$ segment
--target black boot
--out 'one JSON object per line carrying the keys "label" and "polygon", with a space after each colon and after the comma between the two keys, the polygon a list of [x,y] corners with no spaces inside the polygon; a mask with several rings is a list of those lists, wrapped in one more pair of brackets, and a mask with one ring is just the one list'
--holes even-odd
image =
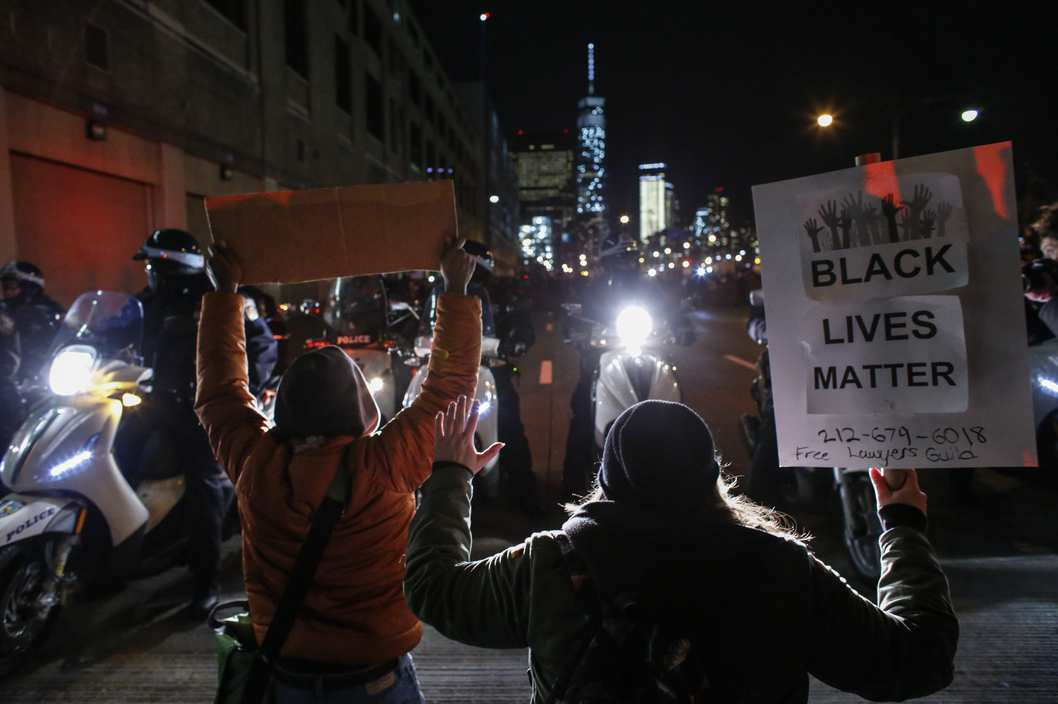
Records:
{"label": "black boot", "polygon": [[219,600],[219,590],[216,585],[212,585],[207,588],[200,589],[196,588],[191,600],[184,611],[185,615],[191,620],[199,622],[205,622],[211,611],[217,604]]}

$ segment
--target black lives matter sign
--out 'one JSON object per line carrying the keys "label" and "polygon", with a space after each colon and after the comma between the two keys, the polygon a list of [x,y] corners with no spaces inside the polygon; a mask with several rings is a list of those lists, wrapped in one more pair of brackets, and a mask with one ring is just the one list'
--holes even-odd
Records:
{"label": "black lives matter sign", "polygon": [[1006,396],[1006,409],[1028,395],[1023,350],[998,348],[991,334],[1024,337],[1021,303],[1018,297],[1016,227],[1008,152],[996,146],[881,164],[753,188],[764,270],[764,290],[781,459],[783,466],[869,466],[976,466],[991,457],[1012,457],[1000,436],[1007,431],[1019,439],[1018,464],[1031,453],[1026,432],[1016,431],[1014,415],[1024,418],[1025,408],[1017,407],[1008,418],[990,406]]}

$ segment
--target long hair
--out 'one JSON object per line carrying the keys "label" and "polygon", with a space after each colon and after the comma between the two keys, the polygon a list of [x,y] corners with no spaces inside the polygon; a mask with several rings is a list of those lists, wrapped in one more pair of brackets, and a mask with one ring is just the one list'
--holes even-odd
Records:
{"label": "long hair", "polygon": [[[717,460],[721,469],[714,491],[705,504],[706,512],[715,514],[716,518],[729,523],[757,530],[788,540],[804,544],[812,539],[811,534],[796,527],[791,517],[775,509],[764,506],[737,492],[738,480],[727,473],[725,464]],[[564,508],[569,515],[576,513],[581,507],[593,502],[606,500],[607,498],[596,477],[592,490],[578,501],[565,504]]]}

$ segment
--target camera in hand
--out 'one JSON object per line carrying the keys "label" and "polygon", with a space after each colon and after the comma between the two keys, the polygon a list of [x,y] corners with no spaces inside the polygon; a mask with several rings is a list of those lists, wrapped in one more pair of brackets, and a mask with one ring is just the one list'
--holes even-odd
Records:
{"label": "camera in hand", "polygon": [[1058,285],[1058,261],[1045,258],[1041,258],[1024,265],[1022,270],[1023,288],[1026,293],[1045,293],[1050,291],[1054,286]]}

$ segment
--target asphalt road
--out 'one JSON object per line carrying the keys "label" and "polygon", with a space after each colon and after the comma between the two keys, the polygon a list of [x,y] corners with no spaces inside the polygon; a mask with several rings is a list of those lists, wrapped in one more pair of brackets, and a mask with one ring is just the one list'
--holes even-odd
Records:
{"label": "asphalt road", "polygon": [[[931,500],[931,536],[943,558],[961,620],[962,632],[954,685],[927,701],[951,704],[1029,704],[1058,702],[1058,671],[1053,662],[1058,649],[1058,523],[1053,508],[1058,492],[1026,477],[1027,472],[978,471],[975,481],[980,497],[979,506],[958,505],[951,496],[947,472],[934,473],[923,478]],[[1,702],[207,702],[212,698],[216,675],[212,636],[204,626],[188,622],[178,613],[189,588],[186,570],[176,569],[101,599],[75,602],[64,612],[44,650],[20,674],[0,683]],[[738,416],[752,407],[747,391],[756,350],[745,335],[743,313],[723,310],[696,314],[697,342],[667,351],[679,372],[686,399],[713,427],[718,446],[739,473],[747,458],[738,434]],[[576,356],[541,316],[538,344],[520,364],[522,409],[545,505],[555,507],[561,477],[570,393],[577,376]],[[453,643],[430,629],[414,654],[426,697],[433,702],[515,702],[528,700],[526,651],[486,651]],[[501,505],[483,509],[476,514],[475,556],[484,556],[524,537],[533,528],[557,525],[561,518],[557,512],[531,519]],[[825,503],[796,513],[797,519],[815,534],[815,551],[843,573],[849,573],[833,516]],[[237,537],[225,545],[224,592],[236,597],[242,588]],[[860,701],[814,682],[812,702]],[[865,595],[873,596],[870,584],[855,584]]]}

